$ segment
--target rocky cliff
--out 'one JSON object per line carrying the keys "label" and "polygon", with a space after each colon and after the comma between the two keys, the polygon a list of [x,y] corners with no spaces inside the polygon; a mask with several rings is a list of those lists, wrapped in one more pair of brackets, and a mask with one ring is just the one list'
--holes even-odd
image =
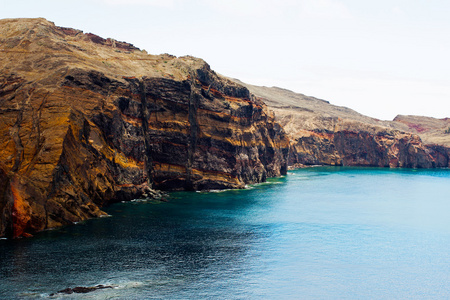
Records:
{"label": "rocky cliff", "polygon": [[278,122],[283,126],[290,139],[291,148],[289,160],[289,165],[324,165],[395,167],[418,168],[449,167],[450,150],[445,142],[449,135],[446,130],[450,124],[447,119],[439,120],[425,117],[399,116],[393,121],[382,121],[362,115],[348,108],[333,105],[326,101],[296,93],[285,89],[254,86],[242,82],[253,94],[259,97],[274,111]]}
{"label": "rocky cliff", "polygon": [[394,118],[394,123],[401,124],[407,127],[407,130],[416,134],[420,136],[424,143],[429,144],[435,144],[450,147],[450,118],[439,119],[430,117],[418,116],[413,116],[399,115]]}
{"label": "rocky cliff", "polygon": [[149,55],[130,44],[100,37],[74,29],[58,27],[44,19],[7,19],[0,22],[0,236],[18,237],[27,236],[38,231],[104,215],[101,207],[110,203],[158,193],[153,190],[191,190],[219,188],[238,188],[286,173],[289,144],[287,137],[263,102],[257,99],[244,87],[218,75],[204,61],[191,57],[176,57],[168,55]]}
{"label": "rocky cliff", "polygon": [[269,177],[285,174],[288,166],[324,164],[332,165],[429,168],[450,166],[449,121],[421,117],[399,116],[393,121],[380,121],[360,114],[350,109],[332,105],[326,101],[278,88],[259,87],[228,79],[214,72],[203,60],[187,56],[178,58],[167,54],[150,55],[130,44],[69,28],[59,27],[44,19],[0,19],[0,236],[17,237],[28,236],[38,231],[105,215],[101,208],[109,203],[141,197],[159,197],[159,190],[188,190],[240,188],[250,183],[264,182]]}

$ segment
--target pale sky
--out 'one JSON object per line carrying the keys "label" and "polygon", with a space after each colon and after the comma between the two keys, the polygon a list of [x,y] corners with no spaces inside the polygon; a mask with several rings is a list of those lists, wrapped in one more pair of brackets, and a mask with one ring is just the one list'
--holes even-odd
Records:
{"label": "pale sky", "polygon": [[177,56],[190,55],[202,58],[218,73],[256,85],[277,86],[329,101],[333,104],[350,107],[361,113],[380,119],[392,119],[398,114],[426,115],[439,118],[450,117],[450,1],[444,0],[256,0],[93,0],[86,1],[35,0],[0,0],[0,18],[33,17],[44,17],[59,26],[70,27],[131,43],[153,54],[169,53]]}

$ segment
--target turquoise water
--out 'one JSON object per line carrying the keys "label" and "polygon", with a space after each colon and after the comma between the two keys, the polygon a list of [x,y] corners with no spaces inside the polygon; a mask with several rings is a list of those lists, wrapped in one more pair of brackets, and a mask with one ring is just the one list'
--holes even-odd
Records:
{"label": "turquoise water", "polygon": [[92,220],[58,230],[44,232],[30,239],[0,241],[0,299],[28,298],[49,298],[50,293],[74,286],[115,285],[114,289],[99,290],[88,294],[50,297],[68,299],[327,299],[450,299],[450,170],[403,170],[319,167],[292,171],[286,177],[270,180],[268,184],[257,185],[247,190],[203,193],[187,192],[171,194],[167,202],[137,202],[116,204],[106,209],[111,217]]}

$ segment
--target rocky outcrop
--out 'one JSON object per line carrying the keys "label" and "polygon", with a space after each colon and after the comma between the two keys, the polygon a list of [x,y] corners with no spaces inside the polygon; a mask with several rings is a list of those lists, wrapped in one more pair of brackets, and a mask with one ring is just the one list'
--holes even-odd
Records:
{"label": "rocky outcrop", "polygon": [[101,207],[115,201],[122,201],[145,196],[158,197],[156,190],[191,190],[225,188],[242,188],[247,184],[265,181],[267,177],[278,176],[286,173],[289,142],[283,130],[276,122],[264,103],[252,96],[246,88],[216,74],[204,61],[191,57],[178,58],[168,55],[152,56],[128,44],[100,38],[74,30],[58,27],[43,19],[0,20],[0,40],[2,47],[0,54],[0,180],[0,236],[18,237],[27,236],[41,230],[105,215]]}
{"label": "rocky outcrop", "polygon": [[394,118],[393,122],[407,127],[409,131],[416,134],[420,136],[423,141],[427,144],[440,145],[450,147],[450,119],[448,118],[439,119],[430,117],[416,116],[399,115]]}
{"label": "rocky outcrop", "polygon": [[116,288],[116,286],[108,285],[95,285],[97,286],[87,287],[80,287],[68,288],[61,290],[56,293],[51,293],[49,296],[51,297],[64,294],[73,294],[75,293],[80,294],[84,294],[104,289],[111,289]]}
{"label": "rocky outcrop", "polygon": [[[246,184],[264,182],[266,178],[286,174],[288,166],[323,164],[331,165],[427,168],[449,166],[450,149],[443,143],[423,144],[416,118],[398,117],[395,122],[381,121],[360,114],[348,108],[333,106],[329,102],[282,89],[251,86],[219,76],[203,60],[187,56],[178,58],[167,54],[149,55],[130,44],[68,28],[58,27],[44,19],[7,19],[0,22],[0,236],[16,237],[27,236],[39,231],[105,215],[101,208],[115,201],[125,201],[140,197],[160,197],[160,190],[189,190],[243,188]],[[444,119],[438,122],[427,120],[430,129],[443,131],[440,127],[449,120]]]}
{"label": "rocky outcrop", "polygon": [[323,165],[357,166],[378,167],[426,168],[441,167],[448,167],[448,159],[436,159],[442,152],[432,152],[425,146],[417,135],[395,131],[384,128],[374,132],[369,128],[365,130],[348,128],[343,130],[339,129],[333,132],[323,133],[311,131],[293,141],[290,162],[291,165]]}
{"label": "rocky outcrop", "polygon": [[[394,121],[382,121],[365,116],[345,107],[334,106],[327,101],[295,93],[288,90],[277,88],[260,87],[242,83],[254,94],[259,97],[275,112],[277,120],[284,128],[290,139],[291,149],[289,159],[290,166],[317,165],[362,166],[390,167],[421,168],[449,167],[449,149],[443,138],[433,140],[432,144],[427,144],[422,141],[422,136],[428,143],[432,142],[429,137],[421,135],[430,132],[438,132],[442,135],[449,124],[447,119],[438,120],[434,118],[398,116]],[[413,131],[420,127],[421,131]]]}

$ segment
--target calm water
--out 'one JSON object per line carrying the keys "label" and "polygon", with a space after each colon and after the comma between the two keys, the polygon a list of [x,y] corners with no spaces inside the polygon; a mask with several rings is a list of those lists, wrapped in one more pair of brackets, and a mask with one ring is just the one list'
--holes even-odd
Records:
{"label": "calm water", "polygon": [[168,203],[138,202],[113,205],[106,210],[112,217],[92,220],[58,230],[44,232],[30,239],[0,241],[0,299],[29,298],[48,298],[50,293],[74,286],[115,285],[115,289],[99,290],[88,294],[51,297],[49,298],[131,299],[385,299],[450,299],[450,170],[400,170],[321,167],[292,171],[289,175],[246,190],[211,193],[173,193]]}

